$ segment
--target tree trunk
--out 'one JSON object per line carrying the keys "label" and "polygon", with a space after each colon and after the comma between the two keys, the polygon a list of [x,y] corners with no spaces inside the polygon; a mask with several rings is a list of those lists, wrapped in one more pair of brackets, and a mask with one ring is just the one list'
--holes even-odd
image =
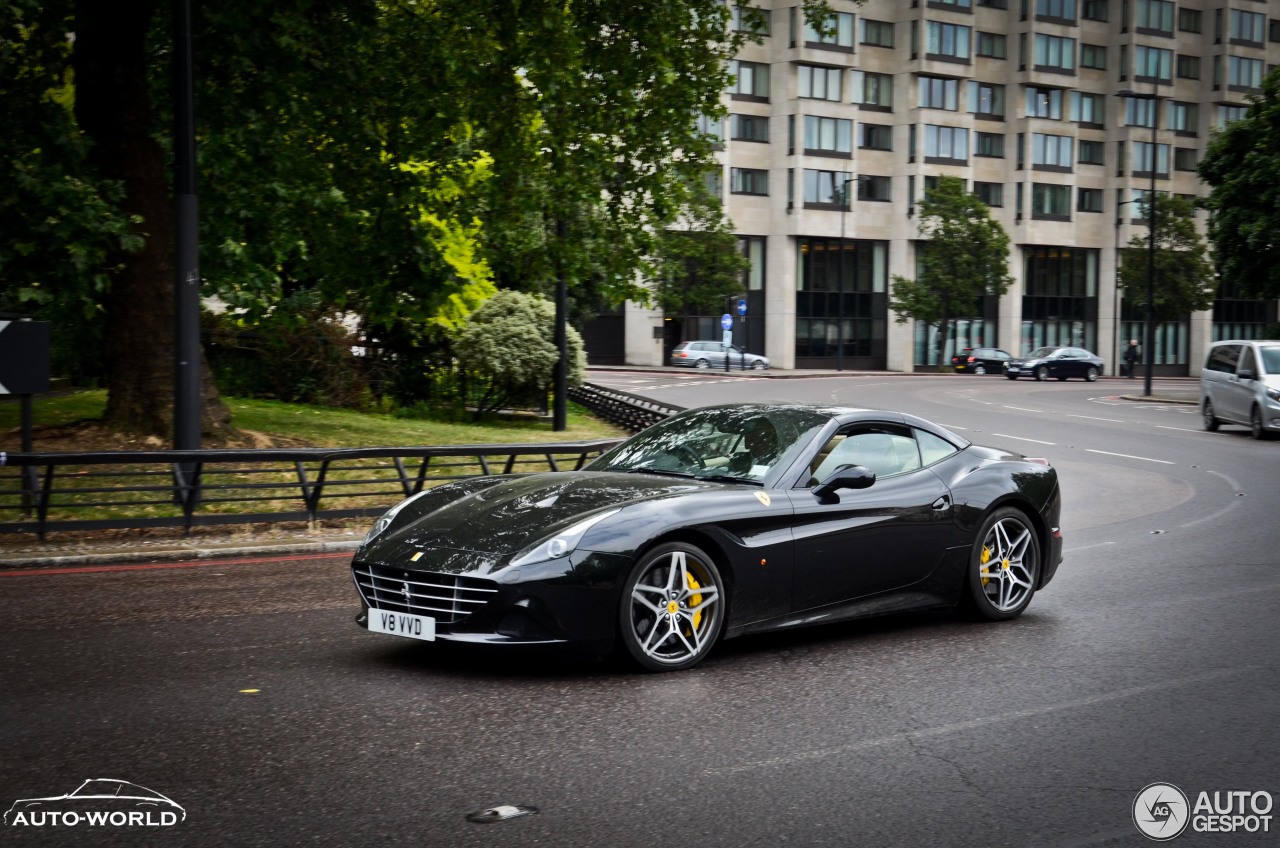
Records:
{"label": "tree trunk", "polygon": [[[106,323],[103,360],[108,399],[104,423],[118,430],[173,439],[175,344],[174,295],[174,217],[163,150],[152,136],[153,124],[148,91],[146,37],[156,11],[155,0],[123,0],[113,3],[77,0],[75,54],[77,123],[93,142],[90,158],[101,175],[124,184],[123,212],[142,219],[136,228],[146,241],[139,253],[121,253],[105,299]],[[202,354],[202,419],[204,432],[214,434],[227,429],[231,415],[220,399]]]}

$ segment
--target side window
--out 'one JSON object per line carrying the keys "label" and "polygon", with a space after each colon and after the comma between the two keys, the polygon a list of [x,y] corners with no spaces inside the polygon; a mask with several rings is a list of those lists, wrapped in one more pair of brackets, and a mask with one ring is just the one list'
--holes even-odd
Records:
{"label": "side window", "polygon": [[1248,370],[1257,376],[1258,372],[1256,358],[1252,346],[1245,346],[1240,357],[1238,371],[1243,371]]}
{"label": "side window", "polygon": [[949,442],[926,431],[916,429],[914,432],[918,443],[923,465],[928,466],[956,453],[958,449]]}
{"label": "side window", "polygon": [[1229,373],[1235,373],[1240,351],[1238,345],[1230,344],[1216,345],[1211,349],[1205,366],[1207,370]]}
{"label": "side window", "polygon": [[843,465],[859,465],[872,470],[879,479],[916,470],[921,467],[920,450],[909,428],[896,425],[855,425],[833,437],[814,460],[808,485],[815,485]]}

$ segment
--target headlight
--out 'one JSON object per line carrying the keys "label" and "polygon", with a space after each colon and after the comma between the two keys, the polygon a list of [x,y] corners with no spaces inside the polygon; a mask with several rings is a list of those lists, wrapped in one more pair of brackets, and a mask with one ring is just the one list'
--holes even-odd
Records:
{"label": "headlight", "polygon": [[513,559],[510,565],[517,566],[529,563],[545,561],[566,556],[573,551],[588,531],[598,523],[618,512],[621,508],[614,508],[593,515],[572,525],[554,536],[541,542]]}
{"label": "headlight", "polygon": [[1280,390],[1274,389],[1267,389],[1266,392],[1267,397],[1273,400],[1280,401]]}
{"label": "headlight", "polygon": [[376,521],[360,545],[365,546],[388,529],[397,514],[415,500],[427,493],[426,489],[404,500],[391,508],[380,517]]}

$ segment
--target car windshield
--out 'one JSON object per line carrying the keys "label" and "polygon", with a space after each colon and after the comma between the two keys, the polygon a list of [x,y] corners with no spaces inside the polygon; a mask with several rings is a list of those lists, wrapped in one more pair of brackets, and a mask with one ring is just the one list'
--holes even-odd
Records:
{"label": "car windshield", "polygon": [[1046,358],[1054,354],[1059,349],[1054,347],[1042,347],[1034,350],[1028,354],[1026,358],[1033,359]]}
{"label": "car windshield", "polygon": [[1280,374],[1280,345],[1259,346],[1260,356],[1264,371],[1268,374]]}
{"label": "car windshield", "polygon": [[587,470],[662,474],[758,484],[771,482],[770,473],[786,467],[814,430],[830,419],[814,409],[749,405],[743,406],[702,408],[685,412],[657,424],[601,456],[587,466]]}

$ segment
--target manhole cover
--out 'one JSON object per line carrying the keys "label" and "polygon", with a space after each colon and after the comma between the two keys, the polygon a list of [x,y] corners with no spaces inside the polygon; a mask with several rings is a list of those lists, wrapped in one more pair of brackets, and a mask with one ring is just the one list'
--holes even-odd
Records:
{"label": "manhole cover", "polygon": [[538,808],[531,806],[501,805],[466,814],[466,818],[469,822],[482,824],[493,823],[531,814],[538,813]]}

